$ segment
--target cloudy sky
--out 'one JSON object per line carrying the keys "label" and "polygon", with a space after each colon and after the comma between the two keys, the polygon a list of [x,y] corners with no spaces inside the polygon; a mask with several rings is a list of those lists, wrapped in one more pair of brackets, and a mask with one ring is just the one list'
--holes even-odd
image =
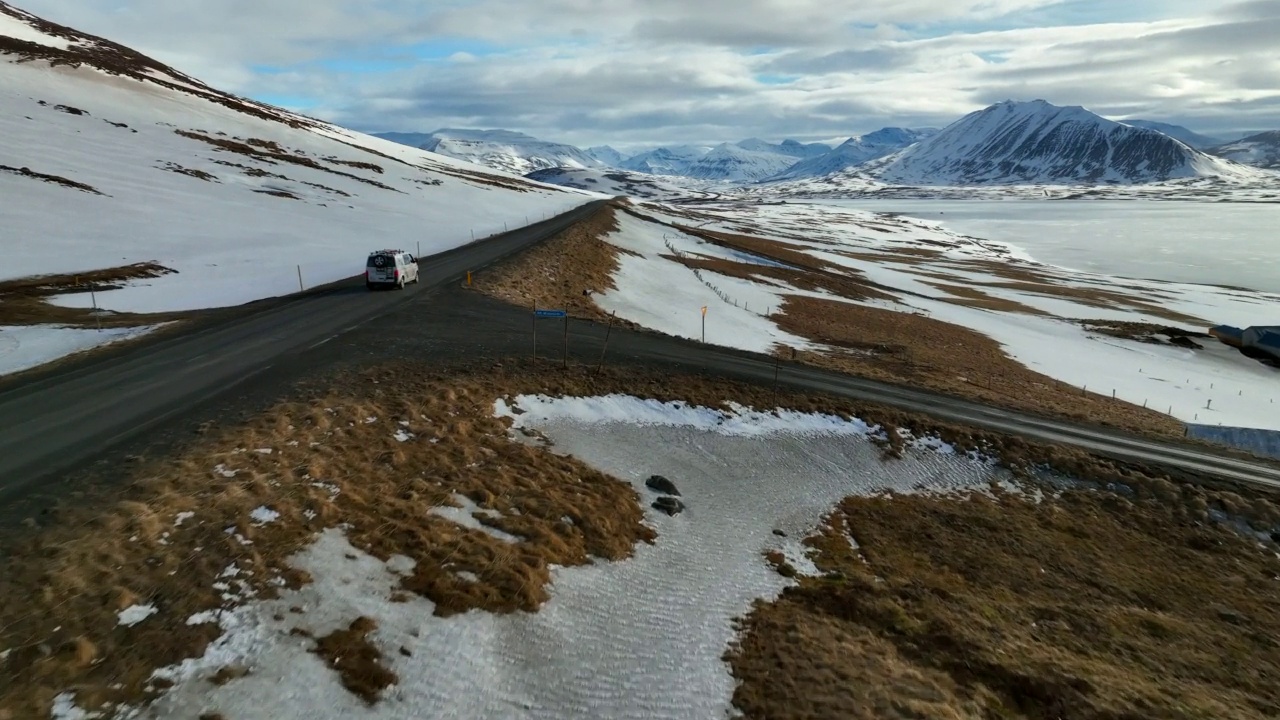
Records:
{"label": "cloudy sky", "polygon": [[1108,117],[1137,117],[1178,122],[1211,135],[1280,128],[1280,0],[1218,2],[1210,0],[264,0],[10,0],[32,13],[128,44],[222,88],[365,130],[428,131],[443,127],[509,128],[580,145],[610,143],[623,148],[670,142],[715,142],[752,137],[810,140],[845,137],[888,125],[941,126],[968,112],[1007,98],[1085,106]]}

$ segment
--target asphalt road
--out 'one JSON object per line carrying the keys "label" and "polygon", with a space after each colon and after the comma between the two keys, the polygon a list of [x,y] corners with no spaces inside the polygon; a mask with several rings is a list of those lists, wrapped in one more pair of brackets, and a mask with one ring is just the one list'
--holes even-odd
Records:
{"label": "asphalt road", "polygon": [[[594,203],[563,216],[423,261],[423,283],[404,292],[367,293],[361,282],[350,282],[305,296],[284,299],[196,325],[188,331],[49,374],[0,393],[0,505],[27,496],[57,497],[59,476],[125,448],[155,447],[160,437],[186,435],[200,420],[221,417],[250,414],[268,405],[293,384],[328,374],[343,374],[385,360],[485,362],[531,353],[533,326],[529,312],[460,288],[457,279],[552,235],[596,209]],[[756,382],[779,384],[892,406],[955,423],[1081,448],[1122,461],[1161,466],[1193,476],[1280,488],[1280,466],[1199,447],[1151,440],[1111,430],[989,407],[921,390],[850,377],[753,354],[655,334],[612,329],[606,353],[610,363],[632,363],[679,372],[703,372]],[[601,324],[575,320],[569,323],[571,360],[596,363],[601,358],[606,330]],[[540,353],[560,358],[564,345],[561,320],[538,322]]]}
{"label": "asphalt road", "polygon": [[[247,313],[230,313],[196,324],[190,331],[172,335],[158,342],[149,342],[17,385],[0,394],[0,501],[9,499],[38,482],[78,464],[122,440],[145,431],[271,367],[275,362],[366,324],[377,323],[382,335],[390,330],[378,318],[420,298],[431,290],[544,240],[595,211],[604,202],[599,200],[549,220],[424,259],[420,264],[421,282],[402,291],[369,292],[359,277],[309,293],[257,304]],[[362,256],[353,258],[353,266],[364,262]]]}

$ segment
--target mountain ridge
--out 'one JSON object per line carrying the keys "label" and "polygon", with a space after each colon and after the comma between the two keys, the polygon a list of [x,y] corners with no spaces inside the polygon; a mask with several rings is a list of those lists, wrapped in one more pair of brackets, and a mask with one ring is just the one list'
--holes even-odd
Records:
{"label": "mountain ridge", "polygon": [[1005,101],[967,115],[935,135],[892,156],[874,173],[879,180],[906,185],[1030,184],[1038,183],[1081,184],[1158,182],[1171,179],[1244,173],[1245,168],[1200,152],[1158,131],[1128,126],[1103,118],[1079,106],[1058,107],[1040,99],[1028,102]]}

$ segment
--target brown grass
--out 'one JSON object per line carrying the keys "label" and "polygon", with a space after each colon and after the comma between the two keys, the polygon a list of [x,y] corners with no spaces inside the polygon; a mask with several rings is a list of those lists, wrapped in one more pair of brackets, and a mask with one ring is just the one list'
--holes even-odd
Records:
{"label": "brown grass", "polygon": [[1115,337],[1157,344],[1169,344],[1167,340],[1155,336],[1163,335],[1169,338],[1196,339],[1213,339],[1210,334],[1202,330],[1192,330],[1149,323],[1105,320],[1085,320],[1076,321],[1090,331]]}
{"label": "brown grass", "polygon": [[241,141],[220,137],[211,136],[200,132],[175,129],[175,133],[186,138],[206,143],[222,151],[235,153],[273,164],[283,163],[301,166],[343,177],[382,189],[404,194],[400,190],[379,181],[334,169],[307,156],[291,153],[274,142],[268,141]]}
{"label": "brown grass", "polygon": [[[725,233],[679,225],[673,227],[692,237],[698,237],[716,245],[761,256],[811,271],[853,273],[857,271],[827,263],[806,252],[807,247],[778,240],[771,240],[745,235]],[[659,222],[651,218],[640,215],[648,222]]]}
{"label": "brown grass", "polygon": [[706,270],[741,279],[756,280],[763,278],[781,281],[801,290],[814,291],[827,291],[848,299],[865,299],[898,300],[897,296],[885,292],[877,285],[853,275],[845,275],[834,273],[823,273],[753,264],[718,258],[698,258],[690,256],[673,257],[663,256],[692,269]]}
{"label": "brown grass", "polygon": [[[63,512],[59,522],[31,536],[16,539],[0,577],[0,596],[26,599],[0,607],[0,646],[13,652],[0,667],[0,706],[24,717],[45,712],[54,694],[75,687],[81,706],[145,699],[150,670],[201,654],[218,632],[213,626],[186,626],[185,617],[225,605],[212,585],[223,569],[235,562],[261,597],[272,597],[275,577],[294,587],[308,580],[283,562],[322,529],[348,522],[351,542],[383,559],[399,553],[417,561],[414,574],[402,580],[404,590],[430,598],[442,616],[479,607],[494,612],[534,611],[546,600],[551,564],[569,566],[629,556],[635,543],[653,538],[633,489],[576,461],[507,440],[505,423],[492,417],[492,402],[502,391],[492,380],[405,372],[403,368],[358,377],[346,389],[308,403],[285,403],[245,426],[214,435],[180,457],[139,466],[126,496]],[[513,544],[430,513],[433,507],[451,503],[456,492],[495,514],[478,520],[522,539]],[[132,628],[116,627],[115,613],[140,601],[154,604],[161,612]],[[281,514],[280,521],[260,527],[249,521],[249,512],[263,504]],[[86,646],[111,662],[84,664]],[[416,436],[403,444],[391,436],[400,428]],[[197,513],[178,528],[174,520],[181,512]],[[475,583],[461,578],[463,571],[476,575]]]}
{"label": "brown grass", "polygon": [[1204,320],[1179,313],[1132,295],[1103,288],[1085,288],[1060,284],[1059,279],[1040,271],[1027,267],[982,260],[967,259],[951,261],[965,269],[978,271],[1005,278],[1007,282],[973,282],[977,286],[997,288],[1070,300],[1088,306],[1102,308],[1113,308],[1118,306],[1149,314],[1169,321],[1197,326],[1205,325]]}
{"label": "brown grass", "polygon": [[329,667],[338,673],[345,688],[371,705],[375,704],[384,689],[398,682],[398,676],[382,664],[380,651],[368,640],[368,635],[378,626],[375,621],[365,616],[352,621],[347,629],[338,630],[316,640],[315,653],[321,656]]}
{"label": "brown grass", "polygon": [[[1235,494],[1173,484],[1153,470],[1146,479],[1129,467],[1070,450],[980,432],[865,403],[626,366],[592,370],[511,359],[493,368],[402,364],[350,375],[235,427],[205,430],[201,438],[174,458],[138,462],[123,489],[70,498],[22,534],[3,538],[0,597],[23,599],[0,604],[0,648],[13,651],[0,665],[0,709],[19,717],[46,716],[53,695],[74,687],[81,707],[143,702],[151,670],[202,654],[218,631],[213,625],[186,626],[190,614],[226,606],[211,583],[232,562],[261,597],[273,597],[276,577],[294,588],[310,580],[284,562],[323,530],[346,522],[351,543],[383,559],[397,553],[415,560],[415,574],[403,579],[401,591],[426,595],[443,615],[476,608],[496,612],[535,611],[547,597],[548,564],[579,565],[596,558],[627,558],[636,543],[651,540],[635,490],[574,460],[508,440],[506,423],[491,417],[493,399],[513,392],[579,396],[619,392],[722,408],[730,399],[759,408],[776,407],[862,418],[891,430],[899,427],[1000,456],[1018,473],[1046,463],[1076,476],[1144,488],[1160,496],[1181,497],[1204,512],[1212,506],[1262,521],[1280,518],[1274,503],[1255,492]],[[458,493],[493,513],[479,521],[523,539],[515,545],[432,514],[430,508],[450,503]],[[117,628],[115,613],[138,602],[151,602],[160,612],[133,628]],[[248,520],[250,510],[264,505],[281,514],[279,521],[259,528]],[[401,444],[391,436],[399,428],[416,436]],[[174,519],[183,511],[196,513],[177,528]],[[463,571],[475,574],[477,582],[463,582]]]}
{"label": "brown grass", "polygon": [[254,189],[253,192],[281,198],[299,200],[298,196],[286,191],[278,190]]}
{"label": "brown grass", "polygon": [[[796,360],[855,375],[927,388],[974,400],[1082,422],[1099,423],[1157,437],[1184,437],[1184,426],[1172,417],[1100,394],[1089,393],[1033,371],[1006,355],[995,340],[975,331],[919,315],[828,300],[788,296],[784,305],[771,314],[781,329],[836,348],[833,352],[796,352],[784,347],[776,351]],[[604,314],[580,291],[585,288],[611,287],[618,250],[599,237],[615,229],[613,225],[574,230],[499,267],[497,281],[480,278],[480,289],[514,304],[565,307],[575,316],[601,320]],[[831,270],[796,246],[778,241],[673,226],[719,245],[794,265],[803,269],[779,268],[721,259],[686,256],[667,258],[693,268],[750,280],[771,279],[805,290],[822,290],[853,300],[897,300],[899,291],[870,281],[847,269]],[[952,277],[928,274],[951,281],[930,283],[954,295],[953,303],[996,311],[1046,315],[1030,305],[988,295],[975,287],[957,285]],[[1058,287],[1034,268],[983,261],[955,261],[1019,279],[1017,283],[990,283],[991,287]],[[660,222],[622,206],[614,206],[648,221]],[[1134,308],[1138,301],[1117,294],[1110,302],[1122,297]],[[1059,288],[1086,296],[1075,288]]]}
{"label": "brown grass", "polygon": [[1087,394],[1027,368],[1005,354],[996,341],[978,332],[922,316],[816,298],[790,296],[775,319],[781,329],[839,349],[831,353],[803,351],[796,354],[799,360],[851,374],[916,386],[1006,407],[1065,417],[1078,421],[1100,423],[1157,436],[1182,437],[1182,424],[1168,416],[1096,394]]}
{"label": "brown grass", "polygon": [[63,177],[34,171],[27,167],[18,168],[0,164],[0,172],[7,172],[12,174],[66,187],[101,196],[105,194],[92,186]]}
{"label": "brown grass", "polygon": [[531,183],[517,179],[479,173],[469,171],[454,167],[441,165],[428,168],[424,167],[421,169],[459,179],[476,184],[519,192],[528,192],[534,190],[535,186]]}
{"label": "brown grass", "polygon": [[572,316],[603,320],[608,317],[592,299],[591,294],[616,289],[612,276],[619,266],[617,257],[621,250],[602,238],[618,230],[616,215],[620,206],[614,202],[603,206],[596,213],[512,260],[472,276],[473,287],[481,292],[522,307],[545,309],[566,309]]}
{"label": "brown grass", "polygon": [[127,313],[104,313],[95,318],[91,308],[73,308],[48,304],[48,298],[59,295],[95,292],[100,293],[122,288],[130,281],[160,277],[177,272],[152,262],[82,272],[28,277],[0,281],[0,324],[13,325],[54,324],[84,327],[133,327],[177,320],[187,317],[182,313],[141,314]]}
{"label": "brown grass", "polygon": [[1192,503],[1156,499],[1139,489],[1133,497],[1077,490],[1039,504],[1014,496],[951,498],[912,496],[846,499],[809,544],[817,550],[815,561],[826,576],[802,579],[773,603],[759,603],[742,625],[742,636],[726,657],[740,683],[733,700],[748,718],[1130,718],[1271,718],[1280,713],[1280,611],[1274,600],[1280,560],[1235,532],[1208,522]]}
{"label": "brown grass", "polygon": [[218,182],[214,175],[202,170],[190,168],[171,162],[166,162],[162,169],[172,172],[203,180],[207,182]]}
{"label": "brown grass", "polygon": [[931,286],[950,294],[952,298],[944,298],[944,301],[954,304],[1001,312],[1010,312],[1035,315],[1047,315],[1047,313],[1035,308],[1013,300],[991,296],[971,286],[961,286],[938,282],[926,282]]}

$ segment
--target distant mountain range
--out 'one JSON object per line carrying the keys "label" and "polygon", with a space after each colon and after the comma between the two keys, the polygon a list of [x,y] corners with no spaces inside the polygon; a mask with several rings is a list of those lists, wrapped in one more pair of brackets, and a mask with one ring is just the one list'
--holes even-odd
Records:
{"label": "distant mountain range", "polygon": [[1180,141],[1192,148],[1199,150],[1204,150],[1221,144],[1225,141],[1221,138],[1210,137],[1195,132],[1185,127],[1169,123],[1154,121],[1133,119],[1119,121],[1123,124],[1139,128],[1154,130]]}
{"label": "distant mountain range", "polygon": [[576,147],[566,144],[543,141],[526,134],[506,130],[442,129],[431,133],[379,133],[376,137],[477,164],[523,175],[538,170],[557,167],[586,168],[606,167],[607,163]]}
{"label": "distant mountain range", "polygon": [[767,180],[776,181],[823,177],[884,157],[936,134],[937,129],[925,129],[885,128],[863,136],[851,138],[833,150],[798,162]]}
{"label": "distant mountain range", "polygon": [[1262,133],[1228,143],[1170,123],[1136,119],[1114,122],[1080,107],[1059,107],[1040,100],[1028,102],[1006,101],[968,115],[944,129],[889,127],[851,138],[834,148],[824,143],[804,143],[791,139],[776,143],[754,138],[734,143],[668,146],[628,155],[606,145],[583,150],[570,145],[540,140],[527,134],[503,130],[442,129],[431,133],[381,133],[378,137],[495,168],[525,174],[548,169],[594,170],[618,169],[651,175],[679,176],[714,183],[742,185],[810,180],[851,173],[869,180],[905,185],[1148,183],[1181,178],[1212,177],[1253,177],[1246,166],[1280,169],[1280,131]]}
{"label": "distant mountain range", "polygon": [[1209,150],[1213,154],[1236,162],[1263,168],[1280,170],[1280,131],[1268,131],[1243,138],[1234,142],[1222,144]]}

